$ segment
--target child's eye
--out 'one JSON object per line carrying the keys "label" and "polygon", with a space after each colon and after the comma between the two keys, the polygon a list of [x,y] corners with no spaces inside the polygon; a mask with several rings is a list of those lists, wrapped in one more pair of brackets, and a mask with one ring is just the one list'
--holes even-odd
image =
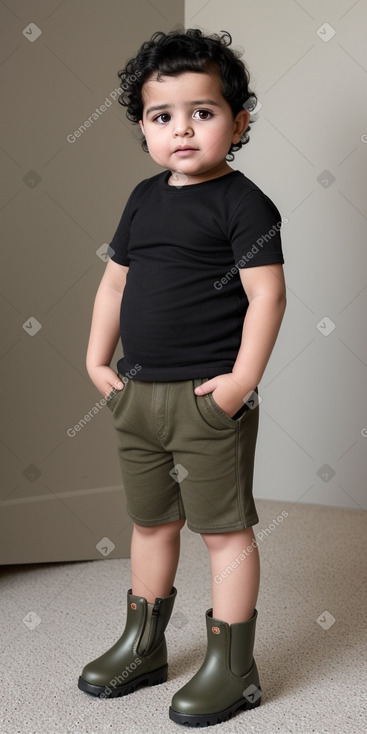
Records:
{"label": "child's eye", "polygon": [[159,122],[157,123],[162,124],[170,121],[171,117],[171,115],[167,113],[162,113],[155,118],[154,117],[154,121]]}
{"label": "child's eye", "polygon": [[196,119],[205,120],[209,119],[212,117],[212,113],[211,112],[207,110],[202,109],[200,110],[196,110],[194,114],[194,117],[198,118]]}

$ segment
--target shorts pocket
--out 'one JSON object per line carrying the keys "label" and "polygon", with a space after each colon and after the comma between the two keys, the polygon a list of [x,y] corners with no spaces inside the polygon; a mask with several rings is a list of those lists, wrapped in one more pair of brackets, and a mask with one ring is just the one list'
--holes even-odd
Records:
{"label": "shorts pocket", "polygon": [[[236,426],[237,421],[230,418],[216,403],[213,398],[212,393],[208,393],[202,396],[197,396],[194,392],[194,396],[198,412],[200,413],[202,419],[212,428],[219,430],[233,430]],[[205,382],[210,378],[196,378],[193,382],[194,389]]]}
{"label": "shorts pocket", "polygon": [[231,417],[221,409],[219,405],[216,402],[213,396],[213,393],[208,393],[209,402],[213,408],[218,414],[222,416],[233,425],[240,422],[244,421],[249,414],[253,410],[252,403],[255,402],[255,408],[259,407],[258,406],[258,401],[253,401],[254,392],[257,396],[258,390],[257,386],[252,394],[235,415]]}
{"label": "shorts pocket", "polygon": [[[236,425],[246,421],[248,417],[253,411],[251,407],[250,400],[246,402],[232,418],[224,411],[220,407],[215,400],[212,391],[203,396],[198,396],[197,401],[198,408],[203,418],[214,428],[219,429],[230,428],[235,429]],[[203,378],[197,380],[198,384],[202,384],[210,378]],[[254,392],[258,393],[258,388],[255,388]]]}
{"label": "shorts pocket", "polygon": [[[106,405],[112,412],[120,399],[127,389],[128,383],[129,385],[130,380],[126,380],[128,381],[124,383],[124,387],[120,390],[114,389],[106,396]],[[121,378],[123,382],[123,377],[122,379],[120,375],[120,380]]]}
{"label": "shorts pocket", "polygon": [[[215,400],[212,393],[208,393],[207,396],[209,400],[209,404],[217,414],[225,420],[227,424],[234,426],[240,419],[241,418],[237,419],[229,416],[226,412],[222,410]],[[242,419],[243,415],[242,413],[241,417]]]}

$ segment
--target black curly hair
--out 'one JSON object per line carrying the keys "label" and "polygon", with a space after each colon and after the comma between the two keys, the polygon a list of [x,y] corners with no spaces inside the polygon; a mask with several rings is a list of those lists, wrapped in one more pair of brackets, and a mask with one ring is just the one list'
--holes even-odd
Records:
{"label": "black curly hair", "polygon": [[[200,29],[173,30],[166,34],[160,31],[154,33],[148,41],[143,43],[136,56],[127,61],[125,68],[118,72],[122,92],[117,100],[121,105],[127,108],[126,115],[129,120],[137,124],[143,115],[142,86],[153,72],[157,72],[158,81],[162,76],[176,76],[185,72],[207,72],[218,71],[222,80],[222,94],[231,107],[234,118],[243,107],[250,112],[255,109],[257,102],[257,95],[249,89],[250,75],[238,52],[227,47],[233,42],[230,33],[221,30],[222,35],[214,34],[206,37]],[[227,156],[228,162],[234,159],[233,152],[238,150],[249,141],[249,125],[238,143],[232,143]],[[144,136],[141,142],[144,151],[148,152],[146,141]],[[257,118],[250,118],[252,124]]]}

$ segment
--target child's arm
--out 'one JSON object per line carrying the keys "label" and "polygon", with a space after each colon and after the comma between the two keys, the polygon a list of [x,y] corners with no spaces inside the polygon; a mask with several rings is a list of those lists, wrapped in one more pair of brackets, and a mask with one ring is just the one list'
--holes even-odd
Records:
{"label": "child's arm", "polygon": [[213,396],[218,405],[230,416],[234,415],[243,404],[243,399],[249,396],[259,382],[264,372],[274,346],[286,307],[286,293],[282,264],[270,265],[244,269],[240,269],[240,277],[249,302],[249,306],[244,320],[241,345],[231,373],[216,376],[194,390],[197,395],[203,395],[213,391]]}
{"label": "child's arm", "polygon": [[122,389],[124,385],[117,377],[116,372],[109,366],[120,336],[120,312],[121,302],[126,280],[126,276],[129,268],[115,263],[109,260],[99,286],[95,299],[88,347],[86,359],[86,365],[89,376],[99,391],[105,396],[111,392],[113,388]]}
{"label": "child's arm", "polygon": [[249,385],[249,390],[253,390],[259,383],[274,347],[286,307],[286,293],[283,269],[281,264],[239,270],[243,287],[249,301],[249,305],[244,322],[241,345],[232,371],[233,375],[240,384]]}

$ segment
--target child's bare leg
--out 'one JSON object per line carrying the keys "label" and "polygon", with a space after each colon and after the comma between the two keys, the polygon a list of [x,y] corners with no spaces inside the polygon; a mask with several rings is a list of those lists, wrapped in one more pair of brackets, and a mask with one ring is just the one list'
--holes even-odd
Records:
{"label": "child's bare leg", "polygon": [[[212,582],[213,617],[232,624],[246,621],[253,616],[258,594],[260,578],[260,562],[258,549],[256,545],[250,545],[255,536],[251,527],[244,530],[219,534],[202,534],[203,539],[209,551],[211,564]],[[249,545],[254,550],[250,552],[243,553]]]}
{"label": "child's bare leg", "polygon": [[180,532],[185,523],[185,519],[158,526],[150,527],[144,527],[134,524],[131,546],[131,560],[132,594],[144,597],[150,603],[154,603],[156,597],[165,598],[169,596],[173,585],[179,559],[180,545]]}

